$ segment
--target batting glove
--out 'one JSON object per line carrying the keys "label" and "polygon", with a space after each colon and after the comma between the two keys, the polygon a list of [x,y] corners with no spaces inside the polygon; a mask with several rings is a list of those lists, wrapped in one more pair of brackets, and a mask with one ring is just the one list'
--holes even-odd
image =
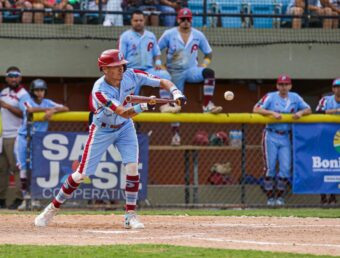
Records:
{"label": "batting glove", "polygon": [[177,100],[178,104],[178,105],[183,106],[186,104],[187,100],[187,99],[179,89],[177,89],[174,85],[170,90],[171,94],[172,93],[174,101],[175,100]]}

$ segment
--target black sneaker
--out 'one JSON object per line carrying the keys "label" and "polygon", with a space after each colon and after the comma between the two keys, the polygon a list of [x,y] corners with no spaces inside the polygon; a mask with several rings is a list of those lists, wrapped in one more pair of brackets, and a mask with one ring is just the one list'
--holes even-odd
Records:
{"label": "black sneaker", "polygon": [[320,202],[321,205],[324,205],[328,203],[327,196],[326,194],[321,194],[320,197],[321,197]]}
{"label": "black sneaker", "polygon": [[337,202],[337,200],[335,194],[331,194],[329,197],[328,202],[330,204],[334,203],[335,205]]}
{"label": "black sneaker", "polygon": [[21,204],[23,200],[16,198],[10,206],[8,206],[8,209],[12,210],[16,210]]}
{"label": "black sneaker", "polygon": [[0,199],[0,209],[5,209],[6,207],[6,200],[4,199]]}

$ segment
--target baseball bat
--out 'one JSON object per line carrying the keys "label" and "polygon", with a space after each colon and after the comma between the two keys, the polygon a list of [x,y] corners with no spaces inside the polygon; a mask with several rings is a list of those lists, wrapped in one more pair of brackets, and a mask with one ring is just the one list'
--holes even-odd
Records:
{"label": "baseball bat", "polygon": [[152,105],[157,104],[161,104],[174,103],[179,104],[177,100],[169,99],[157,98],[153,97],[139,96],[132,95],[128,95],[125,100],[126,100],[127,103],[147,103]]}

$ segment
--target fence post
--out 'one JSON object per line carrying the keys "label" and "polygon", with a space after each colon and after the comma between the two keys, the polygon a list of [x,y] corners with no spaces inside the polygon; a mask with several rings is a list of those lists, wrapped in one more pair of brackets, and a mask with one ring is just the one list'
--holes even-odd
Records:
{"label": "fence post", "polygon": [[244,204],[245,204],[245,185],[246,167],[246,153],[245,130],[246,125],[244,124],[243,123],[241,129],[242,135],[241,160],[241,203]]}
{"label": "fence post", "polygon": [[305,7],[303,15],[304,16],[305,26],[307,28],[309,28],[310,16],[308,10],[309,5],[308,0],[303,1],[305,2]]}
{"label": "fence post", "polygon": [[205,27],[207,23],[207,0],[204,0],[203,3],[203,27]]}
{"label": "fence post", "polygon": [[[31,193],[31,189],[30,188],[32,179],[31,160],[31,139],[32,141],[31,133],[33,114],[26,111],[27,122],[27,132],[26,139],[27,143],[26,150],[26,169],[27,173],[26,178],[27,176],[27,182],[28,192]],[[29,202],[26,202],[26,210],[28,210],[33,207],[28,207],[30,206]]]}
{"label": "fence post", "polygon": [[98,17],[98,24],[101,24],[103,21],[103,15],[102,11],[103,5],[102,0],[99,0],[98,5],[99,12]]}

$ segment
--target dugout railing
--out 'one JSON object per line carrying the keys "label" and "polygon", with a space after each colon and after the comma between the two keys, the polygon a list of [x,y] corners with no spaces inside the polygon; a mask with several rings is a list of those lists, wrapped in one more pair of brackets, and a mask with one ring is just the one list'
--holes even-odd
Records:
{"label": "dugout railing", "polygon": [[[149,152],[147,198],[140,202],[140,207],[205,207],[232,208],[267,207],[266,203],[267,199],[263,189],[264,171],[263,173],[262,135],[264,124],[276,122],[320,123],[340,123],[340,117],[333,115],[312,115],[304,117],[297,121],[292,119],[290,115],[284,115],[281,121],[255,114],[221,114],[217,115],[209,114],[171,114],[145,113],[134,118],[139,132],[149,136]],[[56,114],[52,119],[50,126],[50,131],[67,132],[87,132],[87,126],[88,112],[70,112],[62,114]],[[290,186],[285,196],[286,202],[285,207],[339,207],[339,203],[325,206],[320,204],[320,194],[314,194],[302,195],[292,194]],[[170,146],[172,134],[170,124],[174,122],[180,122],[181,146]],[[39,121],[44,117],[40,114],[34,114],[34,121]],[[206,133],[208,136],[208,142],[201,138],[196,136]],[[83,207],[87,207],[87,200],[77,203]],[[123,202],[116,202],[116,206],[122,206]],[[102,207],[109,208],[113,205],[107,204]]]}

